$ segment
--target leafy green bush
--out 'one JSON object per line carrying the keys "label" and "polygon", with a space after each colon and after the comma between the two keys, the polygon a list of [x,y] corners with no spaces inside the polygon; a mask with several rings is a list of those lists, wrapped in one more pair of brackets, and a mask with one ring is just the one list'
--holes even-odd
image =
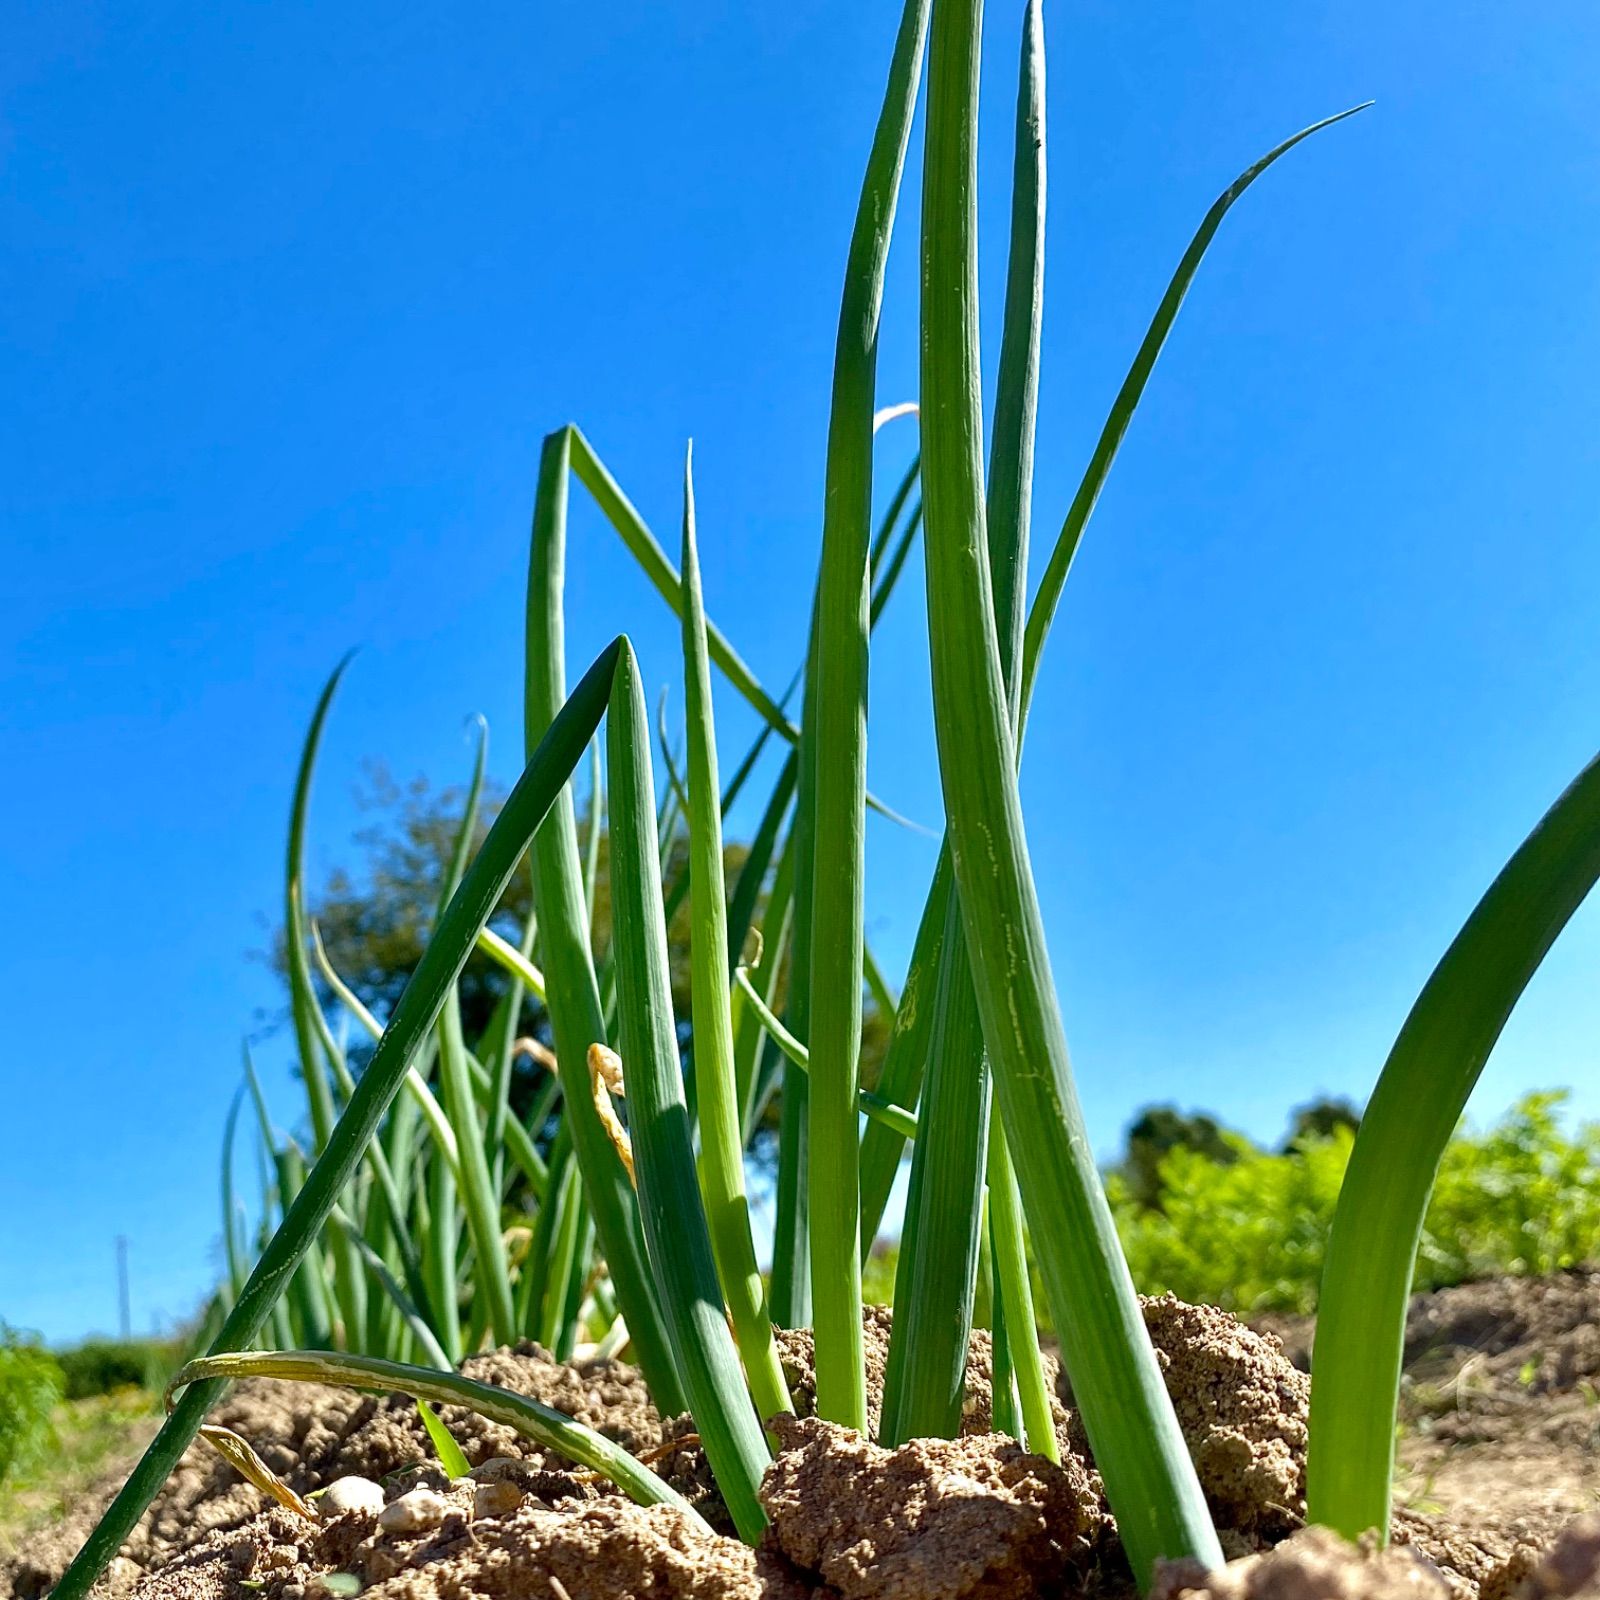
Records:
{"label": "leafy green bush", "polygon": [[52,1437],[51,1415],[63,1392],[63,1376],[55,1359],[35,1340],[0,1323],[0,1482],[13,1470],[27,1465],[45,1451]]}
{"label": "leafy green bush", "polygon": [[[1243,1313],[1271,1311],[1307,1312],[1315,1308],[1328,1230],[1354,1136],[1346,1126],[1328,1136],[1304,1138],[1282,1153],[1261,1152],[1232,1134],[1233,1158],[1224,1164],[1190,1148],[1175,1148],[1161,1160],[1159,1208],[1141,1205],[1123,1176],[1112,1173],[1107,1184],[1132,1274],[1141,1291],[1215,1303]],[[1566,1092],[1528,1094],[1482,1135],[1463,1129],[1446,1149],[1427,1216],[1416,1268],[1416,1287],[1423,1290],[1504,1273],[1535,1274],[1560,1270],[1593,1258],[1600,1233],[1600,1124],[1586,1123],[1566,1134],[1560,1114]]]}
{"label": "leafy green bush", "polygon": [[72,1400],[110,1393],[129,1387],[159,1389],[181,1362],[181,1351],[169,1341],[91,1339],[72,1349],[60,1352],[55,1356],[65,1379],[65,1398]]}

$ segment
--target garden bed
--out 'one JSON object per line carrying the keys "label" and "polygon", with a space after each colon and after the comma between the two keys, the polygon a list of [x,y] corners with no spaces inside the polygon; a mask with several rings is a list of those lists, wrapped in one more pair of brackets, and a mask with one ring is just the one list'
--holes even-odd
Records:
{"label": "garden bed", "polygon": [[[989,1343],[974,1335],[964,1438],[886,1450],[804,1415],[778,1424],[779,1454],[761,1489],[772,1526],[755,1552],[734,1540],[688,1421],[660,1419],[632,1367],[604,1360],[558,1364],[531,1345],[473,1358],[464,1370],[562,1409],[646,1457],[717,1531],[709,1533],[674,1506],[640,1507],[501,1426],[449,1408],[443,1414],[474,1470],[453,1484],[439,1468],[411,1401],[257,1380],[240,1383],[214,1412],[305,1495],[351,1477],[379,1487],[381,1498],[314,1523],[273,1506],[204,1445],[193,1447],[100,1585],[108,1600],[313,1600],[362,1592],[378,1600],[601,1600],[638,1594],[751,1600],[812,1594],[866,1600],[1131,1594],[1131,1581],[1064,1383],[1058,1381],[1059,1467],[989,1432]],[[1551,1563],[1545,1558],[1566,1525],[1600,1498],[1600,1275],[1575,1273],[1544,1280],[1505,1279],[1416,1297],[1410,1319],[1395,1551],[1378,1558],[1301,1531],[1305,1430],[1304,1323],[1257,1334],[1218,1310],[1147,1300],[1145,1316],[1227,1553],[1236,1562],[1222,1578],[1167,1569],[1164,1592],[1204,1589],[1223,1599],[1384,1594],[1487,1600],[1571,1594],[1591,1580],[1600,1544],[1577,1530]],[[0,1571],[0,1600],[35,1600],[47,1592],[103,1505],[96,1495]],[[783,1334],[782,1356],[799,1412],[810,1411],[809,1337]],[[876,1401],[888,1333],[887,1312],[868,1312],[869,1379]]]}

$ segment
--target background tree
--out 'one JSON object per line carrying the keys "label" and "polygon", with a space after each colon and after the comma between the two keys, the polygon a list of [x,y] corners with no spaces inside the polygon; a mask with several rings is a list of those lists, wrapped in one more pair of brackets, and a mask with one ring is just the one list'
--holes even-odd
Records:
{"label": "background tree", "polygon": [[1124,1157],[1118,1166],[1134,1202],[1145,1209],[1160,1210],[1162,1190],[1160,1168],[1162,1159],[1171,1151],[1181,1147],[1195,1151],[1224,1166],[1237,1161],[1242,1145],[1249,1145],[1241,1136],[1228,1130],[1206,1113],[1185,1113],[1169,1104],[1147,1106],[1127,1128]]}
{"label": "background tree", "polygon": [[[308,894],[308,905],[335,970],[380,1020],[388,1016],[421,957],[438,904],[445,868],[463,816],[466,794],[463,786],[436,788],[423,776],[399,784],[381,762],[368,762],[356,791],[357,804],[368,819],[353,837],[350,863],[335,866]],[[498,965],[475,953],[462,972],[460,991],[464,1033],[470,1042],[480,1038],[510,985]],[[674,1008],[685,1038],[691,1021],[690,913],[686,895],[668,927]],[[507,939],[518,943],[532,910],[531,876],[524,866],[514,876],[490,924]],[[862,1068],[865,1082],[875,1083],[888,1042],[889,1023],[868,993],[864,1001]],[[592,936],[597,956],[608,950],[611,926],[608,840],[601,835]],[[688,867],[687,837],[680,822],[666,844],[664,880],[670,886]],[[518,1031],[550,1042],[548,1020],[540,1002],[525,993]],[[503,805],[505,791],[487,783],[480,802],[475,849]],[[522,1059],[512,1089],[513,1109],[525,1109],[538,1077],[537,1069]],[[729,893],[749,852],[745,844],[731,841],[724,850]],[[270,961],[286,984],[283,930],[278,928],[273,941]],[[769,1129],[775,1126],[776,1100],[755,1143],[758,1155],[770,1153]],[[581,851],[587,844],[588,806],[581,796],[577,816]],[[323,1004],[333,1016],[338,1002],[316,973]],[[759,928],[765,904],[764,892],[755,917]],[[352,1059],[361,1061],[364,1051],[353,1047]]]}
{"label": "background tree", "polygon": [[1349,1099],[1342,1097],[1320,1097],[1296,1108],[1291,1114],[1289,1130],[1280,1148],[1283,1153],[1293,1153],[1301,1150],[1309,1143],[1330,1138],[1338,1129],[1358,1130],[1361,1122],[1361,1112]]}

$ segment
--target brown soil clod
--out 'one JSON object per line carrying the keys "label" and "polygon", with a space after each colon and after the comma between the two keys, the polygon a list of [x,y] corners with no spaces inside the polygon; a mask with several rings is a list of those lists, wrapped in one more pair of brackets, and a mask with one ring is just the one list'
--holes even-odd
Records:
{"label": "brown soil clod", "polygon": [[1450,1591],[1433,1565],[1411,1551],[1350,1545],[1324,1528],[1307,1528],[1267,1552],[1235,1561],[1219,1572],[1206,1573],[1191,1563],[1165,1563],[1159,1570],[1150,1600],[1449,1600]]}
{"label": "brown soil clod", "polygon": [[1528,1576],[1522,1591],[1522,1600],[1589,1600],[1600,1595],[1600,1516],[1591,1515],[1577,1520],[1564,1530]]}
{"label": "brown soil clod", "polygon": [[780,1452],[761,1485],[761,1499],[772,1520],[765,1543],[849,1600],[1017,1600],[1046,1592],[1087,1563],[1106,1528],[1099,1495],[1082,1463],[1070,1458],[1061,1468],[998,1435],[912,1442],[893,1451],[874,1446],[853,1431],[815,1419],[784,1417],[772,1422]]}

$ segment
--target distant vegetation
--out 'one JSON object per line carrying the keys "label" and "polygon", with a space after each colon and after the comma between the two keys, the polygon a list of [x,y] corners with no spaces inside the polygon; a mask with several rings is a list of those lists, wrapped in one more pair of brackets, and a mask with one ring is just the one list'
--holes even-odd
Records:
{"label": "distant vegetation", "polygon": [[13,1471],[24,1468],[40,1457],[48,1447],[52,1435],[51,1416],[65,1389],[62,1371],[53,1357],[34,1339],[0,1323],[0,1483]]}
{"label": "distant vegetation", "polygon": [[75,1347],[54,1354],[65,1381],[64,1399],[77,1400],[133,1388],[160,1390],[182,1362],[185,1346],[182,1341],[149,1339],[135,1340],[90,1339]]}
{"label": "distant vegetation", "polygon": [[[1209,1122],[1201,1142],[1174,1141],[1157,1159],[1153,1189],[1142,1158],[1110,1174],[1107,1184],[1134,1280],[1145,1293],[1172,1291],[1185,1300],[1212,1302],[1246,1314],[1268,1311],[1306,1312],[1314,1310],[1333,1210],[1353,1142],[1354,1117],[1300,1117],[1281,1149],[1270,1153]],[[1561,1114],[1565,1092],[1531,1093],[1482,1134],[1463,1130],[1447,1147],[1428,1211],[1416,1267],[1415,1287],[1425,1290],[1493,1275],[1549,1273],[1592,1259],[1600,1233],[1600,1124],[1584,1123],[1567,1133]]]}

